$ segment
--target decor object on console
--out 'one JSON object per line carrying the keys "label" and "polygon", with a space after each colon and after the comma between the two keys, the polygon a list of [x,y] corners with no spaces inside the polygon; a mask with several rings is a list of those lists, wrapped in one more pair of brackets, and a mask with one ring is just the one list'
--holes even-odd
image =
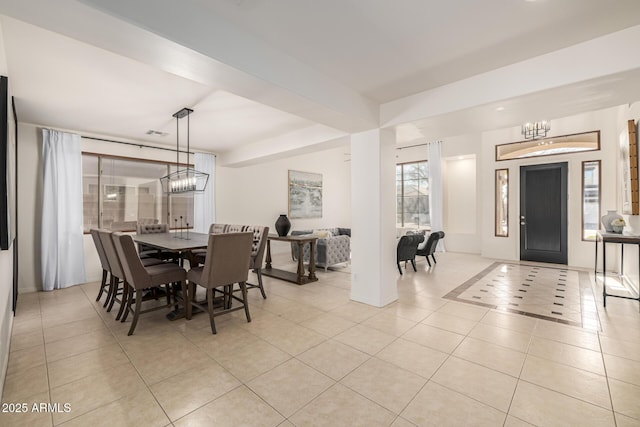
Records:
{"label": "decor object on console", "polygon": [[292,219],[305,218],[322,218],[322,174],[289,170],[288,195],[289,193],[289,217]]}
{"label": "decor object on console", "polygon": [[[163,192],[173,194],[191,192],[204,192],[209,178],[209,174],[198,171],[189,166],[190,146],[189,129],[190,131],[189,117],[193,110],[188,108],[183,108],[172,115],[176,118],[176,171],[160,178]],[[179,157],[180,153],[179,146],[179,120],[186,116],[187,118],[187,164],[185,168],[180,169]]]}
{"label": "decor object on console", "polygon": [[523,124],[521,132],[525,139],[535,139],[544,138],[547,134],[550,129],[550,123],[545,120],[538,122],[530,122]]}
{"label": "decor object on console", "polygon": [[623,230],[626,224],[623,218],[615,218],[611,223],[612,229],[614,233],[622,233]]}
{"label": "decor object on console", "polygon": [[278,218],[275,224],[275,228],[278,234],[278,236],[282,237],[287,235],[291,227],[291,223],[285,214],[281,214]]}
{"label": "decor object on console", "polygon": [[612,223],[614,220],[618,219],[622,219],[622,216],[618,214],[616,210],[608,210],[608,213],[602,217],[602,224],[604,227],[606,232],[613,232]]}
{"label": "decor object on console", "polygon": [[[298,235],[313,235],[318,237],[316,248],[316,265],[323,268],[327,271],[328,267],[338,264],[350,262],[350,242],[351,228],[329,228],[320,230],[295,230],[291,232],[291,236]],[[308,244],[303,247],[303,258],[304,262],[309,262],[310,256],[310,249]],[[297,261],[297,246],[292,245],[292,258]]]}

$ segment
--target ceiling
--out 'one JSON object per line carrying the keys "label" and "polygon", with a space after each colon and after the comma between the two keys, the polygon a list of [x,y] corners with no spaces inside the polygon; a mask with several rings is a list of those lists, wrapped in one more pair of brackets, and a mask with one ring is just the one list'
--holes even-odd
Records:
{"label": "ceiling", "polygon": [[[349,134],[349,123],[365,123],[364,116],[375,127],[381,104],[446,85],[640,24],[640,1],[617,0],[614,7],[602,0],[458,0],[446,2],[431,0],[370,1],[348,0],[182,0],[179,13],[168,14],[165,4],[119,0],[61,0],[51,7],[46,0],[0,1],[0,18],[12,92],[16,98],[19,121],[92,134],[175,145],[175,121],[171,114],[185,106],[195,109],[191,121],[191,143],[194,148],[223,154],[255,147],[276,145],[287,136],[303,140],[309,134],[317,141]],[[627,72],[601,79],[568,84],[558,88],[424,117],[397,125],[398,143],[513,126],[525,117],[555,118],[640,100],[640,77],[637,72]],[[364,111],[363,116],[350,118],[348,111]],[[163,132],[168,136],[145,135],[148,130]]]}

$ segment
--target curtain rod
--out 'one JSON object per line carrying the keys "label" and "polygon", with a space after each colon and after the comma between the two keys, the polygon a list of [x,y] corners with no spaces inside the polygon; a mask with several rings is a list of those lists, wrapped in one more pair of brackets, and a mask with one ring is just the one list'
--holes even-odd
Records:
{"label": "curtain rod", "polygon": [[426,142],[428,143],[414,144],[416,145],[406,146],[396,148],[396,150],[401,150],[411,148],[422,146],[428,145],[430,143]]}
{"label": "curtain rod", "polygon": [[[407,146],[404,146],[396,148],[396,150],[400,150],[405,149],[428,145],[431,142],[426,142],[424,143]],[[434,141],[436,142],[440,141],[441,143],[441,140],[437,140],[439,141]]]}
{"label": "curtain rod", "polygon": [[[153,146],[140,143],[135,143],[106,139],[81,135],[81,138],[88,139],[105,142],[121,144],[125,145],[136,146],[142,148],[142,147],[154,149],[163,150],[174,152],[177,151],[174,149],[162,147]],[[196,154],[194,152],[190,152],[179,150],[180,153]],[[213,154],[214,157],[217,157],[217,155]]]}

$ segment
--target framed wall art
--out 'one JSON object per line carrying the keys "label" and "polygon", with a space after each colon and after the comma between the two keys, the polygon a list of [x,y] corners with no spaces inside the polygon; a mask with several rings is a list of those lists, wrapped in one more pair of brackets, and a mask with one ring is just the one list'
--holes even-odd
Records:
{"label": "framed wall art", "polygon": [[629,120],[627,128],[620,135],[620,156],[621,190],[622,214],[637,215],[640,213],[639,197],[638,166],[638,153],[636,128],[634,120]]}
{"label": "framed wall art", "polygon": [[289,218],[293,219],[312,218],[321,218],[323,210],[322,205],[323,191],[322,184],[322,174],[289,170],[288,179],[288,194]]}

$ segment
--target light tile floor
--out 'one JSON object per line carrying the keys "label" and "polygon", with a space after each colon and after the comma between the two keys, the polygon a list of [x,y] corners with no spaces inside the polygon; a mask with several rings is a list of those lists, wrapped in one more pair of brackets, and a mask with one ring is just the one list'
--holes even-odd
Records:
{"label": "light tile floor", "polygon": [[[27,413],[0,412],[0,426],[280,426],[462,426],[517,426],[536,425],[625,426],[640,425],[640,315],[638,302],[611,298],[605,311],[601,298],[602,285],[591,278],[601,330],[586,329],[445,299],[442,297],[489,267],[494,261],[472,255],[447,253],[438,256],[438,264],[430,270],[422,259],[417,274],[410,269],[397,281],[400,300],[381,309],[349,301],[350,276],[347,269],[318,273],[319,281],[302,287],[265,277],[268,299],[264,301],[256,290],[250,291],[252,322],[247,324],[241,311],[217,319],[218,335],[211,335],[206,315],[169,323],[162,312],[142,316],[133,337],[126,336],[130,324],[120,324],[96,302],[96,282],[54,292],[21,295],[13,329],[8,370],[2,398],[3,404],[26,403]],[[60,404],[60,412],[32,412],[33,404]],[[70,404],[71,412],[65,412],[63,404]]]}

